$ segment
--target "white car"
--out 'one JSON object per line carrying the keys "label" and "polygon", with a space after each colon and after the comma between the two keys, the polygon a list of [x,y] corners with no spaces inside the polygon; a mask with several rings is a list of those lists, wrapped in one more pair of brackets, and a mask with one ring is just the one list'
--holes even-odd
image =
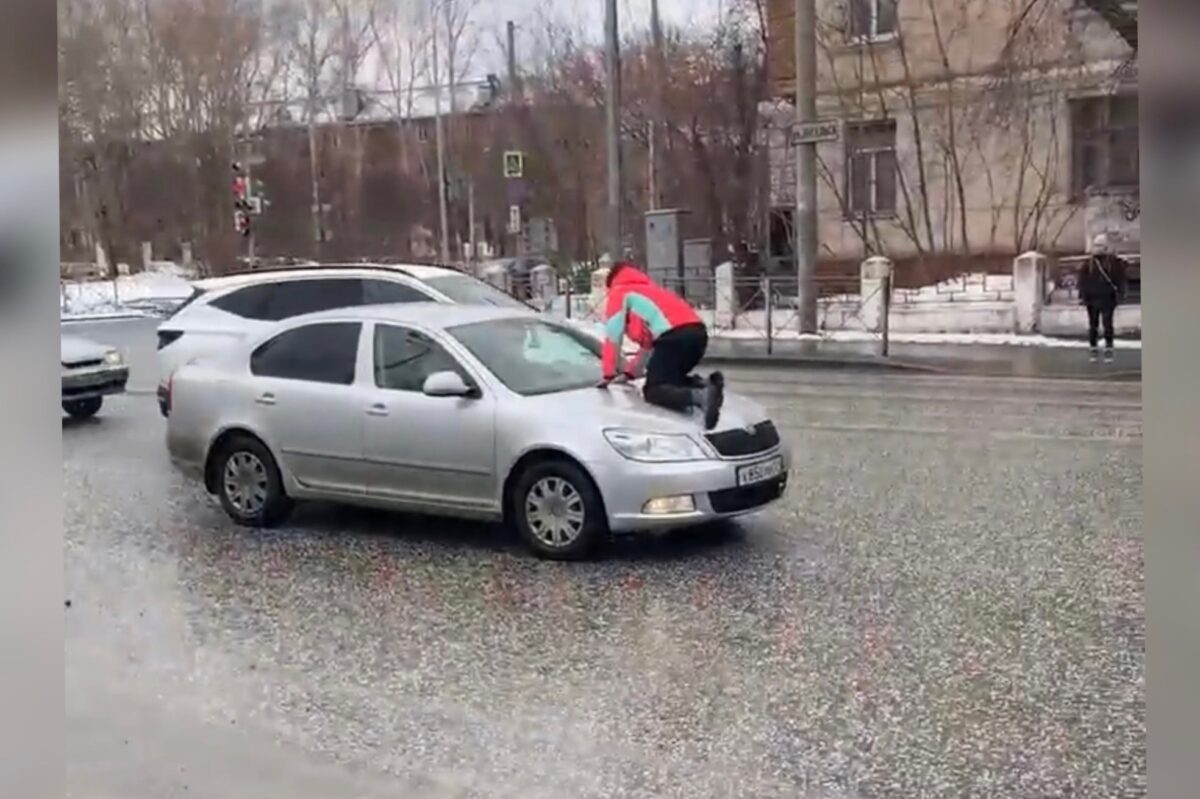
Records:
{"label": "white car", "polygon": [[[195,281],[193,294],[158,327],[159,408],[166,416],[166,394],[170,376],[188,361],[250,338],[289,318],[327,310],[383,304],[426,302],[450,304],[487,305],[537,314],[537,310],[484,281],[451,268],[421,265],[346,264],[258,270]],[[582,322],[570,325],[596,337],[597,325]]]}
{"label": "white car", "polygon": [[61,363],[62,409],[73,418],[84,419],[92,417],[101,409],[104,397],[125,392],[129,374],[129,369],[120,352],[112,347],[76,336],[61,334],[60,357]]}

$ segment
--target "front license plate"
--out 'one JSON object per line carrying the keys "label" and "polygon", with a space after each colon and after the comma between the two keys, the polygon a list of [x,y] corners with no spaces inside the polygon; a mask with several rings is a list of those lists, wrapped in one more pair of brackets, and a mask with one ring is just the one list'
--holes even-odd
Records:
{"label": "front license plate", "polygon": [[777,456],[768,460],[743,466],[737,470],[737,482],[739,486],[745,486],[769,480],[779,476],[783,470],[783,457]]}

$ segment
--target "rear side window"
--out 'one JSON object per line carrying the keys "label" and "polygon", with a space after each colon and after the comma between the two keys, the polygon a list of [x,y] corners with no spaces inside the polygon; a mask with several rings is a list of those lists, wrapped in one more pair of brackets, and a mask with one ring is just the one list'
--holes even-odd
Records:
{"label": "rear side window", "polygon": [[209,303],[211,306],[243,318],[249,319],[262,320],[266,319],[266,307],[271,287],[267,285],[261,284],[241,288],[216,298]]}
{"label": "rear side window", "polygon": [[286,331],[260,345],[251,355],[250,366],[252,373],[257,376],[342,385],[351,385],[354,380],[361,324],[356,322],[333,322],[312,324]]}
{"label": "rear side window", "polygon": [[262,321],[280,321],[304,314],[342,308],[356,307],[363,304],[364,282],[358,278],[315,278],[309,279],[259,284],[242,288],[214,300],[210,304],[215,307],[244,318]]}
{"label": "rear side window", "polygon": [[187,299],[171,311],[166,318],[169,319],[173,318],[203,295],[206,292],[202,289],[194,287],[192,292]]}
{"label": "rear side window", "polygon": [[413,287],[398,282],[372,279],[362,280],[363,292],[363,304],[368,305],[398,303],[427,302],[432,301],[432,297]]}

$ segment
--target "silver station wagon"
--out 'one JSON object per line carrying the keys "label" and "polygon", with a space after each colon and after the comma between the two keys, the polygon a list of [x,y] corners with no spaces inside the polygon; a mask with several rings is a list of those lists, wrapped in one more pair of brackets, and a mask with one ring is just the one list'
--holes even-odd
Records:
{"label": "silver station wagon", "polygon": [[168,450],[174,464],[198,478],[237,523],[258,527],[283,523],[296,500],[326,500],[417,512],[510,522],[538,555],[554,558],[580,558],[609,533],[680,527],[756,511],[781,498],[787,487],[789,455],[765,410],[747,398],[728,392],[718,427],[705,432],[702,418],[647,405],[636,382],[596,388],[602,371],[596,339],[547,318],[495,307],[410,303],[334,310],[292,318],[247,342],[189,363],[173,373],[166,393]]}

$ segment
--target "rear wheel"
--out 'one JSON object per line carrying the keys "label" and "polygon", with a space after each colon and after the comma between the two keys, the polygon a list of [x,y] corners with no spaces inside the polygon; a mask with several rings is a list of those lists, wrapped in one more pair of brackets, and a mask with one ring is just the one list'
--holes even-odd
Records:
{"label": "rear wheel", "polygon": [[272,527],[285,521],[292,509],[293,503],[286,494],[276,462],[267,447],[255,438],[248,436],[236,436],[223,445],[216,462],[216,487],[222,506],[230,517],[240,525],[255,527]]}
{"label": "rear wheel", "polygon": [[591,552],[607,532],[607,520],[600,495],[590,477],[578,466],[568,460],[554,459],[537,462],[526,468],[514,483],[509,501],[514,524],[528,546],[540,557],[563,560],[582,558]]}
{"label": "rear wheel", "polygon": [[90,397],[90,398],[62,401],[62,409],[73,418],[82,419],[90,418],[96,415],[102,407],[103,401],[103,397]]}

